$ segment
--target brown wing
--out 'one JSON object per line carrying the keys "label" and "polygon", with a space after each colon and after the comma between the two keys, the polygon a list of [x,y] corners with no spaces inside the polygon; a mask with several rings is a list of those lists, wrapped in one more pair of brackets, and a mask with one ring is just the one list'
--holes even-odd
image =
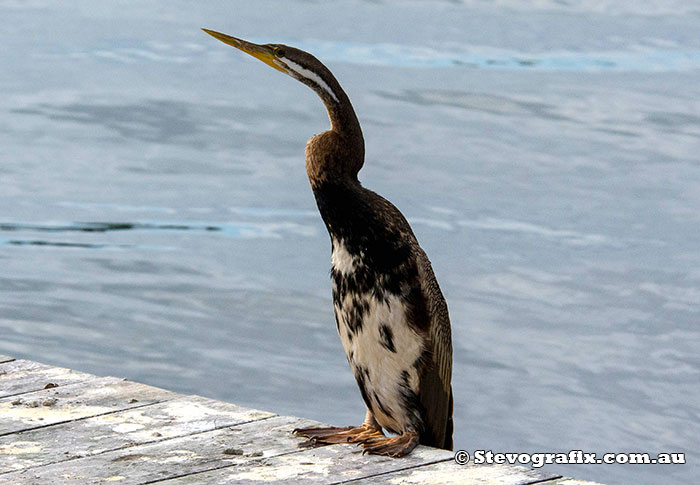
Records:
{"label": "brown wing", "polygon": [[420,400],[426,411],[425,436],[421,438],[421,443],[428,445],[451,450],[453,445],[452,440],[453,424],[452,420],[453,408],[453,402],[451,385],[452,367],[452,353],[451,330],[447,305],[440,289],[429,261],[424,252],[420,249],[418,265],[419,277],[423,287],[423,294],[426,299],[429,318],[429,334],[432,346],[432,362],[422,376],[420,383]]}

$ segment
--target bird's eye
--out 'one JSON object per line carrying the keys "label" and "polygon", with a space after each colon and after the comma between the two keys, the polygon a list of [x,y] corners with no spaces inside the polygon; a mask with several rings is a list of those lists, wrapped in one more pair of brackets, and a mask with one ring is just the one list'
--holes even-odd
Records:
{"label": "bird's eye", "polygon": [[284,49],[277,47],[275,50],[275,54],[279,57],[284,57],[285,51],[284,53]]}

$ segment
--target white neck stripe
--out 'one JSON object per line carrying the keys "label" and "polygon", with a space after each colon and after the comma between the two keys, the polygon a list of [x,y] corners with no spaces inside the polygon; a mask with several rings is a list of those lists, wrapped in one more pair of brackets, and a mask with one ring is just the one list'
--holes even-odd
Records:
{"label": "white neck stripe", "polygon": [[316,84],[333,98],[335,102],[339,102],[339,100],[328,84],[319,76],[313,72],[290,60],[286,58],[281,58],[287,67],[303,77],[310,80]]}

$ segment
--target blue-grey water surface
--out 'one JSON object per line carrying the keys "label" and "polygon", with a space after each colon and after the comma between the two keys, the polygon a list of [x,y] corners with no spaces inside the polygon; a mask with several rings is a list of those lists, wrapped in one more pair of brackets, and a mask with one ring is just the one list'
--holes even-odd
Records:
{"label": "blue-grey water surface", "polygon": [[505,452],[686,452],[687,465],[546,465],[545,470],[616,484],[694,483],[700,440],[700,5],[695,2],[508,0],[495,1],[196,2],[0,0],[0,352],[104,375],[116,375],[186,393],[195,393],[244,405],[341,424],[359,423],[365,411],[336,334],[328,278],[330,244],[304,173],[303,152],[307,138],[329,126],[322,104],[308,88],[200,32],[202,26],[260,42],[285,42],[314,52],[331,68],[350,95],[365,132],[367,159],[360,180],[401,207],[431,259],[449,304],[453,324],[456,448]]}

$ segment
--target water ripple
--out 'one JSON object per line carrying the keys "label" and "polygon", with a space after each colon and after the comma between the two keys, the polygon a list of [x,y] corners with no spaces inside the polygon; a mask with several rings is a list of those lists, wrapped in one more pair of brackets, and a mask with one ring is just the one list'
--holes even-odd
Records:
{"label": "water ripple", "polygon": [[132,230],[160,230],[183,231],[218,231],[222,230],[222,226],[217,226],[201,224],[161,223],[99,222],[69,222],[67,223],[46,223],[42,224],[24,223],[0,223],[0,231],[27,231],[50,232],[102,232]]}
{"label": "water ripple", "polygon": [[[173,232],[185,232],[205,234],[213,233],[232,238],[280,238],[287,234],[292,234],[302,236],[312,236],[316,234],[316,230],[313,226],[292,222],[274,222],[264,223],[242,222],[215,223],[195,222],[169,222],[151,221],[147,222],[62,222],[40,223],[10,222],[0,222],[0,231],[5,232],[38,233],[102,233],[126,231]],[[0,245],[27,246],[43,246],[97,249],[112,248],[141,248],[162,249],[162,246],[84,242],[56,241],[28,238],[22,239],[16,238],[12,239],[0,238]]]}
{"label": "water ripple", "polygon": [[386,43],[372,44],[320,41],[294,41],[297,47],[312,52],[320,58],[328,61],[361,64],[408,67],[438,68],[463,66],[484,69],[567,71],[633,71],[637,72],[660,71],[682,71],[700,69],[700,51],[690,50],[657,50],[590,52],[570,52],[564,51],[557,53],[515,52],[485,47],[472,47],[467,51],[438,47],[412,46]]}
{"label": "water ripple", "polygon": [[[582,71],[597,72],[605,71],[646,72],[687,71],[700,69],[700,50],[652,49],[588,52],[522,52],[499,49],[487,46],[470,46],[468,51],[453,47],[437,46],[432,47],[387,43],[366,43],[309,39],[273,39],[279,43],[285,43],[313,53],[322,60],[328,62],[384,66],[426,68],[468,67],[482,69],[558,71],[578,72]],[[151,63],[185,63],[199,61],[205,54],[208,61],[230,62],[230,56],[224,55],[218,46],[214,47],[207,44],[188,44],[147,43],[135,45],[115,45],[80,51],[43,53],[42,57],[66,57],[76,60],[98,60],[123,64],[146,62]],[[264,43],[272,39],[251,39],[255,42]]]}
{"label": "water ripple", "polygon": [[493,218],[486,218],[475,220],[460,220],[457,225],[484,230],[494,230],[498,231],[523,233],[552,240],[559,240],[572,245],[581,246],[601,245],[602,244],[615,246],[621,243],[607,236],[600,234],[587,234],[569,230],[553,229],[527,222],[511,220],[505,220]]}
{"label": "water ripple", "polygon": [[107,249],[114,250],[155,250],[160,251],[172,249],[171,247],[153,244],[110,243],[102,242],[83,242],[59,240],[32,239],[30,238],[0,238],[0,246],[29,247],[55,248],[66,249],[94,249],[103,250]]}

